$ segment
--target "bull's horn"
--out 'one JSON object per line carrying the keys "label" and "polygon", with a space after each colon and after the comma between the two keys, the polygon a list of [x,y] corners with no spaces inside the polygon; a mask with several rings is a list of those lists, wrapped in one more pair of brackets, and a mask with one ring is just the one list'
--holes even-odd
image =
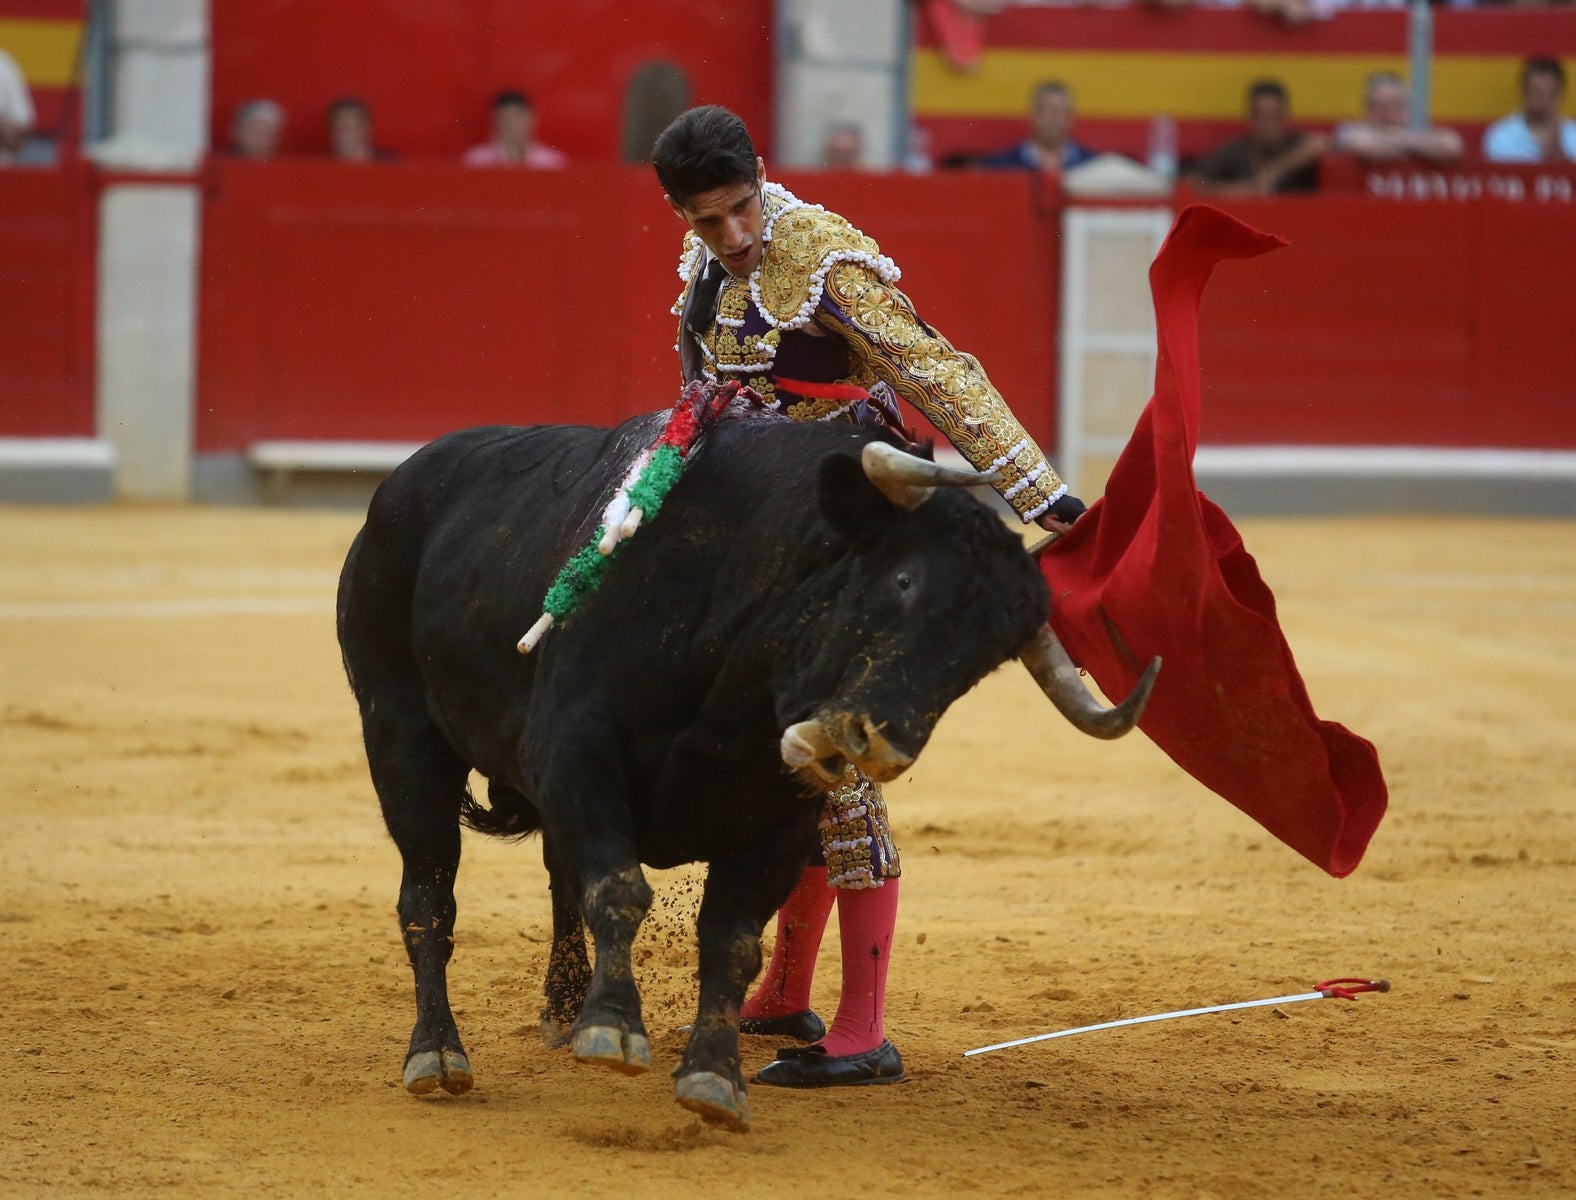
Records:
{"label": "bull's horn", "polygon": [[928,498],[934,488],[940,486],[980,486],[996,482],[1000,477],[998,472],[978,472],[947,467],[906,453],[886,443],[870,442],[864,446],[861,456],[862,467],[868,479],[893,503],[907,510],[915,509]]}
{"label": "bull's horn", "polygon": [[[808,768],[827,783],[834,783],[842,777],[846,762],[830,731],[819,721],[812,719],[793,724],[785,730],[780,741],[780,754],[785,764],[794,769]],[[828,767],[828,763],[836,763],[835,771]]]}
{"label": "bull's horn", "polygon": [[1161,658],[1155,657],[1126,699],[1114,707],[1104,707],[1088,691],[1080,679],[1078,669],[1048,624],[1020,654],[1021,660],[1054,706],[1080,731],[1098,738],[1113,739],[1130,732],[1143,712],[1161,665]]}

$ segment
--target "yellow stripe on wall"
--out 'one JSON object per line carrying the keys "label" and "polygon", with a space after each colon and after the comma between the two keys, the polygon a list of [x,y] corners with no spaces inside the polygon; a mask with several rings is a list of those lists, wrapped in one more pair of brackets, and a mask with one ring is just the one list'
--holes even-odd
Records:
{"label": "yellow stripe on wall", "polygon": [[[1127,51],[985,51],[979,68],[966,74],[948,68],[938,50],[916,49],[911,67],[914,114],[924,117],[1020,117],[1026,112],[1031,89],[1045,79],[1062,79],[1073,89],[1080,114],[1102,118],[1144,118],[1159,112],[1196,120],[1242,118],[1248,84],[1262,78],[1279,79],[1290,91],[1294,116],[1309,120],[1332,121],[1359,116],[1364,79],[1377,70],[1407,75],[1408,63],[1404,56],[1355,54],[1285,55]],[[1477,121],[1494,120],[1519,108],[1519,57],[1449,55],[1435,58],[1432,74],[1432,116],[1439,121]]]}
{"label": "yellow stripe on wall", "polygon": [[14,58],[29,85],[37,87],[61,87],[75,85],[78,48],[83,32],[83,22],[70,20],[28,19],[0,19],[0,46]]}

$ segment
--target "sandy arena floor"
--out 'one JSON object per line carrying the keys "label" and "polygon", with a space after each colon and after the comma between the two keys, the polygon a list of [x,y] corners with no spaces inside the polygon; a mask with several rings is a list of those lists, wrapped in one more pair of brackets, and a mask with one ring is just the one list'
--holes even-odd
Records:
{"label": "sandy arena floor", "polygon": [[[1187,778],[1142,737],[1097,744],[1067,730],[1017,668],[1000,672],[951,711],[912,775],[888,792],[907,869],[888,1018],[913,1080],[897,1087],[806,1094],[753,1087],[754,1129],[740,1136],[708,1128],[672,1103],[669,1074],[690,1009],[695,872],[652,873],[660,895],[638,950],[658,1069],[633,1080],[578,1065],[536,1038],[549,911],[538,850],[467,837],[452,988],[479,1085],[466,1099],[415,1100],[397,1086],[411,1016],[411,988],[393,912],[399,869],[372,796],[332,628],[333,580],[358,519],[346,513],[119,508],[0,511],[0,986],[4,1053],[16,1072],[0,1096],[0,1180],[8,1196],[608,1196],[692,1200],[704,1195],[954,1197],[1571,1196],[1576,1183],[1576,524],[1440,520],[1244,522],[1318,709],[1377,742],[1392,786],[1391,812],[1354,877],[1330,880]],[[1125,1016],[1304,991],[1319,978],[1388,975],[1393,993],[1139,1026],[963,1059],[970,1046]],[[822,954],[817,1003],[835,1000],[835,920]],[[746,1039],[747,1070],[771,1058],[773,1041]]]}

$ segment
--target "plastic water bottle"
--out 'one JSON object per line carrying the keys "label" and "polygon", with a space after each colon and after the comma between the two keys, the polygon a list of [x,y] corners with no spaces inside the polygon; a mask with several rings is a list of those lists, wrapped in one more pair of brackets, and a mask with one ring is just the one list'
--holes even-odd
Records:
{"label": "plastic water bottle", "polygon": [[1158,114],[1152,120],[1149,131],[1147,164],[1149,169],[1169,181],[1175,178],[1178,166],[1177,153],[1177,128],[1174,118],[1166,114]]}

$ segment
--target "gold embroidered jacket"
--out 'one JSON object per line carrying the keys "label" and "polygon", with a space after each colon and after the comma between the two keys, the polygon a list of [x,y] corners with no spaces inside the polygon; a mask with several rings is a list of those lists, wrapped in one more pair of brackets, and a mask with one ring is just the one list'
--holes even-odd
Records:
{"label": "gold embroidered jacket", "polygon": [[866,389],[882,381],[915,406],[976,469],[1001,471],[998,489],[1025,521],[1038,517],[1067,489],[974,359],[925,323],[896,283],[901,272],[873,241],[840,216],[799,200],[777,184],[765,184],[764,255],[749,279],[726,278],[720,290],[715,317],[701,334],[686,328],[682,314],[707,255],[696,235],[687,233],[678,271],[685,285],[673,310],[680,317],[679,346],[687,380],[739,378],[796,419],[834,419],[849,411],[854,401],[813,385],[852,384]]}

